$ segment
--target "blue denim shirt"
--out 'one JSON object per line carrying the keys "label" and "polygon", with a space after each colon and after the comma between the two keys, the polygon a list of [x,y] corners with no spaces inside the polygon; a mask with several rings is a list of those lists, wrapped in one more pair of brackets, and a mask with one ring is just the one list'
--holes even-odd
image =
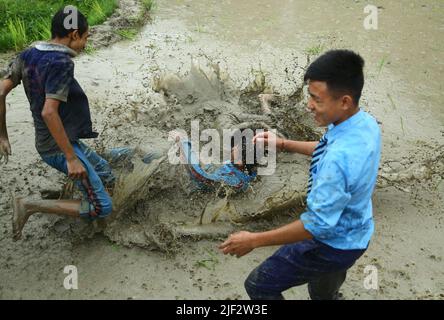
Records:
{"label": "blue denim shirt", "polygon": [[330,125],[326,134],[327,146],[317,165],[317,170],[313,174],[313,183],[311,191],[307,197],[307,211],[300,216],[305,228],[313,235],[315,239],[337,249],[347,250],[367,248],[374,229],[371,198],[376,182],[379,164],[381,148],[381,137],[380,130],[375,119],[367,113],[361,110],[345,121],[336,126]]}

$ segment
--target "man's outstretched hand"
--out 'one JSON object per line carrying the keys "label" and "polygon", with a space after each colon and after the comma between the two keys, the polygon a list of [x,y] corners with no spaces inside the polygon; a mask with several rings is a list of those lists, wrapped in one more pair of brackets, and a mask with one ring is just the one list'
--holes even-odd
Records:
{"label": "man's outstretched hand", "polygon": [[225,254],[235,255],[238,257],[244,256],[250,252],[255,248],[255,235],[256,234],[244,231],[231,234],[228,239],[218,247]]}
{"label": "man's outstretched hand", "polygon": [[259,143],[263,143],[264,146],[268,146],[271,142],[272,141],[274,141],[275,145],[278,150],[283,151],[284,139],[280,138],[279,138],[273,133],[269,131],[265,131],[267,132],[263,132],[259,133],[253,137],[253,143],[255,144]]}
{"label": "man's outstretched hand", "polygon": [[2,160],[4,156],[5,160],[5,164],[7,164],[9,159],[9,157],[11,154],[11,147],[8,138],[2,137],[0,137],[0,163]]}

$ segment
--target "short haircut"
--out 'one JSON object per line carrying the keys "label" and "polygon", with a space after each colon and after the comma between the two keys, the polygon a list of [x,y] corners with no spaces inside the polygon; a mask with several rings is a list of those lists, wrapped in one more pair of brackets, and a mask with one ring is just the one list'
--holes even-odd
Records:
{"label": "short haircut", "polygon": [[[88,22],[86,18],[77,8],[74,12],[70,10],[65,14],[65,8],[60,9],[54,16],[52,20],[51,27],[51,31],[52,39],[58,38],[64,38],[68,36],[72,32],[77,29],[81,37],[88,29]],[[77,14],[77,24],[78,22],[77,28],[65,28],[65,21],[66,19],[70,20],[73,14]]]}
{"label": "short haircut", "polygon": [[364,77],[363,70],[365,62],[363,58],[358,54],[349,50],[331,50],[322,55],[313,62],[308,68],[304,77],[305,83],[309,80],[326,82],[330,94],[336,97],[339,95],[348,94],[353,98],[354,104],[358,106],[364,84]]}

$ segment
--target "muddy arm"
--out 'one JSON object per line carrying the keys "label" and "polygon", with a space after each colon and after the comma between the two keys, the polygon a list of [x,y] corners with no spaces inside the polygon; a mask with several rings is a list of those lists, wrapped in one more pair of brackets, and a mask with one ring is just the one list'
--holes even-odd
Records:
{"label": "muddy arm", "polygon": [[9,155],[11,155],[11,147],[9,141],[6,123],[6,97],[13,88],[14,86],[13,82],[10,79],[0,81],[0,161],[4,156],[7,164]]}
{"label": "muddy arm", "polygon": [[242,231],[231,235],[224,243],[219,246],[219,249],[225,254],[234,254],[238,257],[241,257],[256,248],[277,245],[282,245],[297,242],[304,240],[313,238],[312,234],[307,231],[301,221],[296,221],[277,229],[264,232],[253,233]]}
{"label": "muddy arm", "polygon": [[51,134],[60,149],[64,154],[66,158],[68,171],[68,176],[73,179],[87,179],[87,174],[86,170],[79,160],[76,155],[73,147],[67,135],[60,117],[58,112],[60,103],[60,101],[51,98],[47,98],[41,115]]}
{"label": "muddy arm", "polygon": [[13,88],[13,83],[11,80],[7,79],[5,80],[0,81],[0,137],[4,137],[8,138],[6,123],[6,98],[7,96]]}
{"label": "muddy arm", "polygon": [[283,142],[282,146],[282,150],[293,153],[297,153],[305,155],[310,156],[312,155],[316,146],[319,142],[317,141],[300,141],[288,140],[284,139]]}

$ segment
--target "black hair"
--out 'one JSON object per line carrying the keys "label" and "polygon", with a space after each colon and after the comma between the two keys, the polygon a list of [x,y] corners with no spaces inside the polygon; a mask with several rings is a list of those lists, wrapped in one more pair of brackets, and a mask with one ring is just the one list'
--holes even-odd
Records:
{"label": "black hair", "polygon": [[[256,144],[252,143],[251,140],[248,144],[247,141],[247,137],[243,135],[242,136],[241,145],[240,144],[236,144],[235,141],[234,136],[231,137],[231,146],[232,150],[236,145],[241,150],[242,158],[242,162],[244,165],[245,170],[247,174],[251,176],[252,175],[257,172],[258,161],[256,153]],[[247,163],[247,152],[253,152],[254,157],[253,159],[253,163]],[[251,129],[244,129],[240,131],[241,135],[244,130],[249,130]],[[249,146],[252,146],[252,150],[247,150]],[[255,134],[254,130],[252,134]]]}
{"label": "black hair", "polygon": [[[58,38],[64,38],[68,36],[72,32],[77,29],[81,37],[88,29],[88,22],[86,18],[76,7],[71,7],[76,9],[74,10],[66,10],[67,12],[65,14],[65,8],[60,9],[53,17],[51,25],[51,29],[52,39]],[[65,23],[66,19],[70,20],[73,14],[77,14],[77,24],[78,22],[77,28],[65,28]]]}
{"label": "black hair", "polygon": [[354,104],[358,106],[364,84],[364,77],[363,70],[365,62],[363,58],[358,54],[349,50],[332,50],[327,52],[315,60],[309,67],[305,74],[304,79],[305,83],[309,80],[326,82],[329,91],[332,95],[336,96],[340,94],[348,94],[352,96]]}

